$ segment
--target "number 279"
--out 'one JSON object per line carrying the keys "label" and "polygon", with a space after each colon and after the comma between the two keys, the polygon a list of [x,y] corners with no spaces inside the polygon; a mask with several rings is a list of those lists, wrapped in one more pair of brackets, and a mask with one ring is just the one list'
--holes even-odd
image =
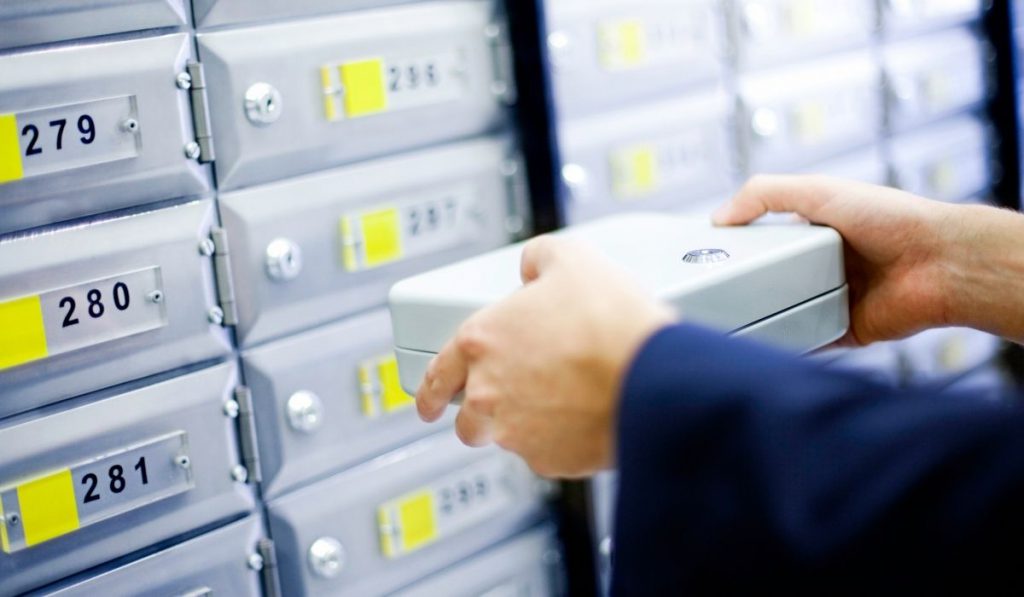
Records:
{"label": "number 279", "polygon": [[[39,147],[40,129],[36,124],[26,124],[21,131],[21,136],[28,139],[25,148],[25,156],[27,157],[43,153],[43,147]],[[84,145],[90,145],[95,139],[96,133],[94,119],[88,114],[83,114],[77,118],[76,126],[79,134],[78,141]],[[64,117],[49,121],[49,128],[56,131],[56,137],[54,147],[57,152],[64,149],[64,134],[68,119]]]}

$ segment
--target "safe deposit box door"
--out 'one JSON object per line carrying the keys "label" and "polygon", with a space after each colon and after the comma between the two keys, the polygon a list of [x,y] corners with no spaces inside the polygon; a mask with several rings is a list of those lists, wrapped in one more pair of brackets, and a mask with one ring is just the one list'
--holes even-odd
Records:
{"label": "safe deposit box door", "polygon": [[774,70],[740,77],[740,97],[741,105],[739,129],[748,172],[789,171],[867,144],[878,138],[882,126],[881,75],[871,56],[865,53],[854,53],[795,67]]}
{"label": "safe deposit box door", "polygon": [[887,118],[891,129],[903,130],[922,123],[981,105],[987,97],[988,85],[984,68],[985,42],[968,30],[955,30],[947,33],[886,46],[884,60],[887,83]]}
{"label": "safe deposit box door", "polygon": [[979,119],[971,116],[965,116],[921,131],[896,137],[892,142],[893,167],[896,184],[901,188],[926,197],[950,201],[961,201],[978,198],[991,188],[992,164],[990,158],[992,150],[992,141],[986,124]]}
{"label": "safe deposit box door", "polygon": [[187,2],[180,0],[33,0],[26,2],[8,2],[0,6],[0,49],[9,48],[123,32],[137,31],[161,27],[171,27],[188,24]]}
{"label": "safe deposit box door", "polygon": [[0,527],[0,578],[4,578],[2,589],[17,594],[198,528],[251,510],[255,502],[249,486],[232,480],[232,469],[239,464],[234,421],[225,415],[225,404],[237,383],[234,365],[222,365],[111,397],[78,399],[63,410],[53,408],[9,419],[0,425],[0,441],[4,456],[0,464],[0,501],[4,522]]}
{"label": "safe deposit box door", "polygon": [[221,189],[235,189],[371,157],[489,132],[502,122],[510,89],[509,51],[495,17],[496,3],[483,0],[461,0],[376,10],[199,35],[200,55],[206,67],[214,134],[217,144],[217,174]]}
{"label": "safe deposit box door", "polygon": [[411,2],[417,0],[291,0],[284,2],[277,0],[193,0],[192,3],[198,29],[222,25],[261,21],[271,21],[291,18],[369,9]]}
{"label": "safe deposit box door", "polygon": [[92,597],[98,595],[175,595],[200,597],[221,595],[258,597],[262,595],[260,588],[260,573],[249,567],[248,562],[252,555],[259,553],[258,544],[263,536],[262,520],[257,514],[168,548],[125,565],[89,578],[76,579],[43,589],[36,594],[42,597]]}
{"label": "safe deposit box door", "polygon": [[269,509],[271,531],[276,543],[282,584],[296,595],[374,595],[389,592],[461,561],[538,520],[543,508],[544,485],[518,458],[494,448],[479,450],[465,448],[449,430],[272,502]]}
{"label": "safe deposit box door", "polygon": [[393,348],[390,321],[386,310],[379,310],[247,351],[242,355],[247,385],[252,392],[263,471],[262,486],[265,496],[276,496],[293,487],[379,455],[435,431],[436,427],[423,425],[416,414],[413,399],[401,389]]}
{"label": "safe deposit box door", "polygon": [[716,17],[712,3],[702,0],[681,2],[677,0],[560,0],[548,3],[548,46],[557,106],[561,118],[590,114],[614,107],[631,106],[640,100],[673,95],[701,83],[716,83],[721,71],[721,33],[724,26]]}
{"label": "safe deposit box door", "polygon": [[223,220],[231,238],[231,251],[239,308],[239,342],[248,346],[384,304],[391,284],[405,276],[506,244],[510,238],[507,220],[524,200],[521,173],[510,170],[509,145],[501,140],[481,140],[400,156],[222,195],[220,204]]}
{"label": "safe deposit box door", "polygon": [[551,597],[564,594],[560,587],[559,549],[553,529],[542,528],[527,533],[430,577],[396,593],[396,597],[431,597],[444,594],[453,597],[474,597],[482,595],[504,596]]}
{"label": "safe deposit box door", "polygon": [[663,103],[642,105],[628,110],[570,121],[561,127],[562,177],[570,202],[567,210],[569,222],[577,222],[625,210],[681,209],[687,203],[726,193],[732,184],[733,162],[731,105],[723,92],[713,92],[672,99]]}
{"label": "safe deposit box door", "polygon": [[0,55],[0,180],[0,233],[27,228],[158,200],[198,195],[210,188],[208,169],[186,156],[186,144],[195,141],[188,92],[176,87],[176,78],[192,57],[190,36],[182,34],[45,49]]}
{"label": "safe deposit box door", "polygon": [[208,238],[214,215],[212,201],[199,201],[177,206],[78,226],[57,228],[40,234],[16,236],[0,242],[0,417],[23,411],[130,380],[227,355],[230,348],[226,330],[210,322],[210,310],[216,306],[211,258],[200,254],[200,241]]}
{"label": "safe deposit box door", "polygon": [[790,60],[803,60],[809,56],[820,55],[839,49],[867,45],[870,41],[876,19],[875,0],[739,0],[734,5],[730,21],[740,68],[746,70]]}

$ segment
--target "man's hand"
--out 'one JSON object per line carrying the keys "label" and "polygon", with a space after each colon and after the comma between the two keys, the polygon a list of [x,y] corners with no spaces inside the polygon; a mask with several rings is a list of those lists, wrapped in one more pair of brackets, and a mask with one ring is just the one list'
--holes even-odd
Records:
{"label": "man's hand", "polygon": [[831,226],[842,235],[846,244],[846,263],[851,302],[851,328],[844,343],[865,345],[877,341],[899,339],[926,329],[955,323],[950,298],[952,280],[949,244],[956,239],[954,206],[928,200],[899,190],[820,176],[772,176],[753,177],[733,199],[712,216],[717,225],[744,225],[769,212],[794,212],[813,223]]}
{"label": "man's hand", "polygon": [[522,456],[537,474],[552,477],[581,477],[612,466],[615,452],[615,421],[621,382],[634,355],[651,334],[674,319],[670,310],[636,291],[636,283],[590,249],[555,237],[541,237],[525,245],[522,261],[522,276],[525,286],[507,299],[473,315],[432,362],[416,397],[420,416],[427,421],[437,420],[453,397],[464,390],[465,398],[456,420],[456,433],[465,444],[479,446],[492,441]]}

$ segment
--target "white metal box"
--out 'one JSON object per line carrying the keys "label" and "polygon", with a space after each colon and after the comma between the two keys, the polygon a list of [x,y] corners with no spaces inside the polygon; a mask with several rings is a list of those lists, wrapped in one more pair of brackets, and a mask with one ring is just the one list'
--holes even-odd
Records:
{"label": "white metal box", "polygon": [[[833,229],[799,225],[716,228],[706,221],[659,214],[623,214],[565,230],[564,235],[590,244],[633,275],[644,290],[675,307],[687,321],[805,351],[831,343],[845,333],[849,318],[841,238]],[[472,313],[513,293],[521,284],[519,276],[522,245],[516,245],[398,282],[391,291],[390,301],[396,347],[403,386],[414,394],[429,362]]]}

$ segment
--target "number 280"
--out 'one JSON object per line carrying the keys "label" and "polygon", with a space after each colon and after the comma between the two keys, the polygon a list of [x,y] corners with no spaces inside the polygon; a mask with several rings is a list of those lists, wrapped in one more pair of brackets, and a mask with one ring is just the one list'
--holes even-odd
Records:
{"label": "number 280", "polygon": [[[106,307],[103,301],[103,295],[100,289],[94,288],[87,291],[86,295],[87,303],[87,313],[93,319],[100,319],[106,312]],[[130,305],[130,294],[128,286],[123,282],[116,282],[112,289],[112,298],[113,306],[119,311],[126,311]],[[79,324],[80,320],[75,315],[77,302],[73,296],[65,296],[59,300],[59,307],[66,310],[61,328],[68,328]]]}

